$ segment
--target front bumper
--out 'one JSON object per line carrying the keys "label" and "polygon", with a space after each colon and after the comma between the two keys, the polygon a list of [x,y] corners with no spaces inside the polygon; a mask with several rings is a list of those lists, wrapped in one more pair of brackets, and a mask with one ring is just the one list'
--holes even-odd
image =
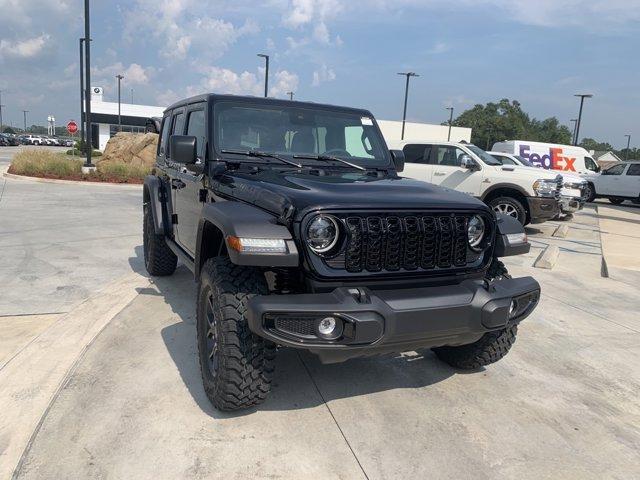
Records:
{"label": "front bumper", "polygon": [[540,223],[555,218],[560,212],[559,202],[556,198],[540,197],[527,197],[529,206],[530,222],[533,224]]}
{"label": "front bumper", "polygon": [[561,196],[560,201],[560,209],[562,213],[567,214],[574,213],[582,209],[585,203],[584,199],[580,197],[566,196]]}
{"label": "front bumper", "polygon": [[[534,310],[540,296],[540,286],[532,277],[498,280],[488,285],[483,281],[468,280],[456,285],[398,290],[372,291],[366,288],[337,288],[329,293],[257,296],[250,301],[248,313],[249,328],[256,334],[284,346],[306,349],[318,355],[323,363],[341,362],[350,358],[450,345],[462,345],[476,342],[486,333],[523,320]],[[341,335],[333,339],[322,338],[317,329],[321,319],[332,316],[341,326]]]}

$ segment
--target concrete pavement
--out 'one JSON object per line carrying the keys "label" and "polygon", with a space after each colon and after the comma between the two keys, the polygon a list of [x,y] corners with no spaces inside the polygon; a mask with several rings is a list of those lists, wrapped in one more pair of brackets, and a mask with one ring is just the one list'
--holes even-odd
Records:
{"label": "concrete pavement", "polygon": [[[202,388],[195,350],[194,281],[182,266],[173,277],[149,280],[141,274],[140,193],[127,187],[42,184],[25,180],[6,180],[0,207],[0,276],[4,274],[0,316],[0,478],[40,479],[59,478],[311,478],[375,479],[398,478],[567,478],[639,478],[640,424],[640,369],[636,360],[640,351],[640,295],[636,284],[601,277],[601,231],[614,235],[628,232],[628,221],[603,226],[594,208],[575,216],[566,238],[551,237],[557,222],[529,228],[534,247],[530,254],[507,260],[512,275],[534,275],[544,287],[540,308],[521,326],[517,343],[504,361],[472,374],[461,373],[439,362],[430,351],[351,361],[340,365],[322,365],[312,356],[287,349],[280,349],[272,395],[263,406],[235,415],[223,414],[212,409]],[[550,243],[562,249],[557,266],[548,271],[530,268],[539,250]],[[74,295],[51,287],[79,285]],[[637,251],[638,242],[631,239],[630,255]],[[45,291],[48,303],[38,298],[39,290]],[[40,196],[49,198],[44,209]]]}

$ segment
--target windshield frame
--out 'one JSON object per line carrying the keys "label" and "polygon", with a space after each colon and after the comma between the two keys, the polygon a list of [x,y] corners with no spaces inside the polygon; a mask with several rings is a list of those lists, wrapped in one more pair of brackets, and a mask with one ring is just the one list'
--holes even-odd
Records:
{"label": "windshield frame", "polygon": [[[330,116],[331,114],[344,115],[350,115],[356,117],[368,117],[373,124],[362,126],[372,128],[379,140],[382,158],[370,158],[329,154],[368,169],[388,169],[394,166],[388,146],[375,118],[370,113],[351,109],[318,105],[307,105],[303,103],[297,104],[295,102],[290,105],[277,102],[261,102],[257,99],[253,101],[225,99],[213,102],[210,114],[210,122],[209,131],[213,152],[217,158],[230,157],[243,158],[242,163],[253,163],[268,164],[267,159],[253,158],[221,152],[228,147],[220,145],[219,136],[219,131],[217,127],[220,109],[232,106],[244,108],[255,108],[261,110],[271,109],[276,110],[306,110],[317,114]],[[321,160],[311,159],[296,159],[297,163],[301,163],[306,167],[339,168],[337,169],[349,168],[347,165],[343,166],[336,162],[332,164]],[[260,148],[256,149],[266,153],[272,153],[290,159],[301,152],[266,150]],[[308,152],[312,155],[325,155],[325,153],[314,153]],[[244,151],[252,148],[243,148]]]}

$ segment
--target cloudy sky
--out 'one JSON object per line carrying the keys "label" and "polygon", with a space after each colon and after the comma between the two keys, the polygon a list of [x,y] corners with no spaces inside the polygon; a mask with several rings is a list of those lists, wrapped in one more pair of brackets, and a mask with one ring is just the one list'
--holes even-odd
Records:
{"label": "cloudy sky", "polygon": [[[116,99],[115,74],[124,74],[123,97],[128,100],[133,87],[135,104],[165,105],[187,95],[209,91],[260,95],[263,89],[263,62],[255,53],[269,53],[272,59],[270,95],[283,97],[291,90],[300,99],[369,108],[380,119],[401,119],[404,81],[396,72],[411,70],[422,75],[411,84],[409,119],[437,123],[447,120],[446,106],[452,104],[458,112],[475,104],[505,98],[516,99],[535,117],[557,116],[564,123],[577,116],[577,100],[571,95],[584,92],[596,95],[586,105],[581,136],[590,136],[622,146],[626,132],[633,134],[636,146],[640,140],[640,0],[112,0],[92,0],[92,28],[93,86],[104,86],[107,99]],[[45,124],[47,114],[54,114],[60,124],[79,117],[78,70],[78,38],[83,35],[83,13],[81,0],[0,0],[0,85],[5,123],[22,124],[22,109],[29,110],[29,123]]]}

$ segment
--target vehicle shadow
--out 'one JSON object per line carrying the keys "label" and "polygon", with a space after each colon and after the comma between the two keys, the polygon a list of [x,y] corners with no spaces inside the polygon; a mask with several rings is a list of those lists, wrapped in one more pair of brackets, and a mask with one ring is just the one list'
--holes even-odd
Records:
{"label": "vehicle shadow", "polygon": [[184,267],[180,267],[172,277],[153,279],[154,288],[145,289],[144,294],[161,296],[181,321],[162,328],[161,337],[184,383],[194,400],[203,412],[215,418],[229,418],[240,415],[246,415],[259,410],[281,411],[312,408],[332,400],[358,396],[397,389],[420,389],[440,382],[459,372],[439,361],[431,351],[411,352],[400,355],[355,359],[340,364],[322,365],[315,356],[304,351],[286,348],[279,349],[271,395],[262,406],[235,413],[220,413],[211,406],[202,386],[196,346],[195,308],[196,286],[191,273]]}

